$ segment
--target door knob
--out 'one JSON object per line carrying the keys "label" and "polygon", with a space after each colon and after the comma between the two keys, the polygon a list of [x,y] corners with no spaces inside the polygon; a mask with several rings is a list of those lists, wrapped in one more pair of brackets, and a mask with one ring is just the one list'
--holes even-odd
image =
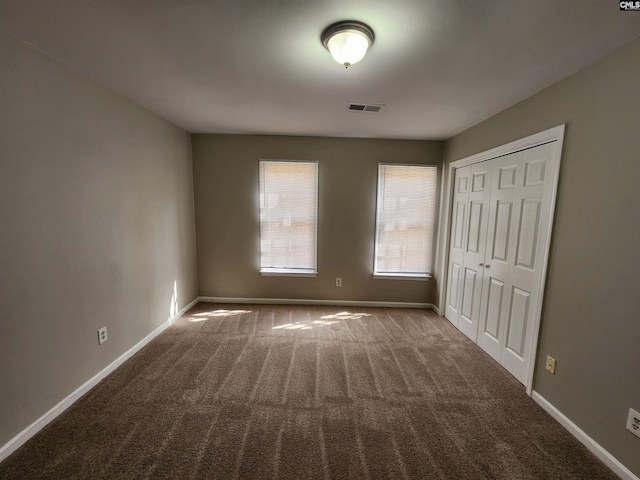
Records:
{"label": "door knob", "polygon": [[488,264],[485,265],[486,268],[490,268],[490,265]]}
{"label": "door knob", "polygon": [[480,263],[479,266],[482,267],[485,265],[482,263]]}

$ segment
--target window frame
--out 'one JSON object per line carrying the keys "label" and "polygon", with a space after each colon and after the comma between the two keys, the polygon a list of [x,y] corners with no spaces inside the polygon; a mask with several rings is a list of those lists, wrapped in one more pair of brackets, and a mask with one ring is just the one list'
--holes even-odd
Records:
{"label": "window frame", "polygon": [[[258,247],[258,256],[259,272],[261,276],[277,276],[300,277],[317,277],[318,273],[318,223],[319,217],[318,213],[319,207],[319,162],[310,160],[265,159],[261,158],[258,163]],[[269,163],[298,163],[314,165],[315,169],[315,214],[314,243],[313,268],[306,269],[298,268],[288,268],[262,267],[262,232],[260,216],[260,196],[262,193],[261,163]]]}
{"label": "window frame", "polygon": [[[382,162],[378,164],[376,195],[375,226],[373,268],[373,278],[383,280],[387,279],[398,280],[427,281],[433,278],[434,256],[435,239],[437,227],[438,193],[438,166],[429,164],[388,163]],[[432,250],[430,254],[432,258],[431,265],[431,272],[420,273],[386,272],[378,272],[378,245],[380,222],[381,203],[382,199],[381,193],[382,179],[381,173],[384,166],[399,167],[408,167],[429,168],[435,170],[435,190],[433,218],[432,242]]]}

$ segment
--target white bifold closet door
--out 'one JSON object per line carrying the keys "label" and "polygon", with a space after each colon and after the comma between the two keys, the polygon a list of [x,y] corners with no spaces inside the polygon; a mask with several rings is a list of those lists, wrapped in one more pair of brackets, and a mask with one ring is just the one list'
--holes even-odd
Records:
{"label": "white bifold closet door", "polygon": [[535,323],[545,266],[544,262],[553,204],[554,173],[557,169],[549,163],[555,156],[556,141],[457,169],[455,173],[445,316],[465,334],[474,341],[526,386],[534,355]]}

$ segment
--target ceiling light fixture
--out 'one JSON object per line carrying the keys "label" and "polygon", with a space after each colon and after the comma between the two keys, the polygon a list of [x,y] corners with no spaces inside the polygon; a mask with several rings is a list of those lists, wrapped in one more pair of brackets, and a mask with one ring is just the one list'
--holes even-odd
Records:
{"label": "ceiling light fixture", "polygon": [[335,60],[346,68],[360,61],[365,55],[369,47],[373,44],[375,36],[373,30],[367,25],[358,21],[349,20],[337,22],[329,26],[322,32],[321,37],[322,44],[327,48]]}

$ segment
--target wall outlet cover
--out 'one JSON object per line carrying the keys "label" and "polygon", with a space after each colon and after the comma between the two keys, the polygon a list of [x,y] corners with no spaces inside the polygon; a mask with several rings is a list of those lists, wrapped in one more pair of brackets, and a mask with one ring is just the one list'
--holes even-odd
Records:
{"label": "wall outlet cover", "polygon": [[640,413],[630,408],[626,427],[629,431],[635,435],[640,438]]}
{"label": "wall outlet cover", "polygon": [[555,374],[556,364],[556,359],[548,355],[547,354],[546,366],[546,370],[550,372],[551,374]]}
{"label": "wall outlet cover", "polygon": [[99,329],[98,332],[99,345],[100,345],[108,340],[107,332],[107,328],[106,326]]}

